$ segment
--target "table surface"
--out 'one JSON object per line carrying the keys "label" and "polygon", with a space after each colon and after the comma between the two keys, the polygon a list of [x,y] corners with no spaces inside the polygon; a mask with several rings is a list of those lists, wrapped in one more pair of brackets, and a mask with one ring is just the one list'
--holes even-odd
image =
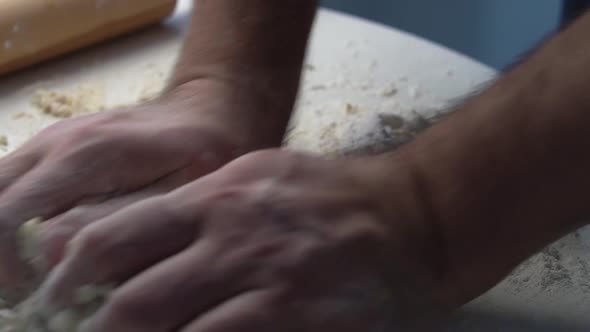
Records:
{"label": "table surface", "polygon": [[[444,111],[494,78],[496,74],[493,70],[462,55],[409,34],[356,18],[329,11],[320,11],[312,36],[302,86],[289,141],[290,147],[328,154],[337,154],[343,151],[354,151],[387,138],[380,126],[383,116],[394,114],[408,119],[419,114],[425,117]],[[131,104],[161,89],[173,65],[182,42],[190,9],[190,0],[179,2],[176,14],[162,25],[109,42],[11,76],[0,79],[0,135],[8,136],[9,146],[0,155],[6,154],[46,126],[59,120],[43,114],[32,106],[31,98],[39,88],[74,94],[81,90],[91,90],[106,108]],[[533,258],[497,287],[456,314],[440,331],[589,331],[590,323],[587,313],[590,306],[590,231],[581,230],[560,241]]]}

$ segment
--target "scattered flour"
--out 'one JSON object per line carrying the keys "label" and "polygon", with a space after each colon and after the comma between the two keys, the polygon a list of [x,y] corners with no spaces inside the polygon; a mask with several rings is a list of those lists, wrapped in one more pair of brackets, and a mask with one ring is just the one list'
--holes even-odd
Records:
{"label": "scattered flour", "polygon": [[361,111],[360,108],[354,105],[346,103],[346,109],[345,107],[346,114],[351,115],[357,115],[362,112]]}
{"label": "scattered flour", "polygon": [[557,243],[549,246],[519,266],[505,281],[512,285],[517,293],[528,290],[532,287],[536,288],[545,293],[551,293],[559,290],[568,289],[578,292],[584,292],[590,294],[590,257],[581,257],[567,253]]}

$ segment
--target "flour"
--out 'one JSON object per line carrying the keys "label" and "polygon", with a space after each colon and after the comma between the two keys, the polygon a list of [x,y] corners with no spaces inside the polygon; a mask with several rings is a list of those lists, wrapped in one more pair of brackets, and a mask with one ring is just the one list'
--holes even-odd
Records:
{"label": "flour", "polygon": [[569,252],[562,241],[573,240],[580,235],[574,234],[563,240],[547,247],[539,253],[520,265],[506,280],[507,283],[511,284],[516,292],[519,292],[533,288],[539,289],[541,292],[550,293],[559,290],[568,289],[572,291],[588,293],[590,296],[590,257],[585,257]]}

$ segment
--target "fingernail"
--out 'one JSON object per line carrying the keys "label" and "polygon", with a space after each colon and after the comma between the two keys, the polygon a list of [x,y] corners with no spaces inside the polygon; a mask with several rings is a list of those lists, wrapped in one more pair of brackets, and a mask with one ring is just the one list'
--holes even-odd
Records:
{"label": "fingernail", "polygon": [[64,253],[64,257],[67,257],[73,255],[77,250],[79,246],[79,242],[77,239],[77,237],[74,237],[66,243]]}
{"label": "fingernail", "polygon": [[36,269],[34,262],[39,261],[42,256],[40,233],[42,218],[36,218],[26,222],[19,228],[18,233],[20,256],[23,261],[28,264],[33,265]]}

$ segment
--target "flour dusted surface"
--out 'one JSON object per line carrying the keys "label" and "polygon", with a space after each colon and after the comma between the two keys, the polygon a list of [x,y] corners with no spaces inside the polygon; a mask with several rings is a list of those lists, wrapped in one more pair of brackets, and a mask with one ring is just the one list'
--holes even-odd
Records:
{"label": "flour dusted surface", "polygon": [[[427,54],[428,58],[415,61],[425,63],[419,71],[404,69],[413,66],[414,61],[406,63],[405,52],[382,52],[388,45],[351,36],[351,41],[322,38],[317,44],[321,46],[328,44],[338,56],[329,55],[324,58],[324,52],[312,53],[305,70],[306,74],[298,107],[297,119],[292,123],[289,143],[292,148],[322,153],[336,157],[352,153],[366,153],[401,144],[414,136],[412,126],[405,127],[409,121],[425,119],[430,123],[433,119],[429,110],[446,109],[446,101],[468,91],[473,86],[482,82],[481,77],[450,62],[431,60],[437,58]],[[560,252],[562,269],[558,268],[557,260],[542,254],[533,258],[516,271],[514,275],[489,294],[490,305],[486,307],[520,310],[524,307],[534,308],[551,307],[551,311],[538,310],[547,316],[551,313],[579,308],[587,303],[584,289],[577,286],[587,279],[582,277],[583,266],[576,259],[590,257],[587,250],[572,251],[558,244],[555,248]],[[119,72],[102,76],[103,67],[72,79],[68,76],[63,82],[42,82],[27,91],[27,95],[20,98],[29,104],[35,90],[41,89],[66,93],[77,90],[75,84],[105,84],[105,108],[109,109],[114,106],[130,104],[140,99],[149,99],[152,91],[160,84],[147,84],[146,80],[160,75],[151,75],[150,70],[169,72],[174,60],[170,52],[162,52],[160,57],[150,55],[149,60],[130,63],[124,68],[118,67]],[[9,113],[0,132],[9,138],[9,151],[23,143],[21,137],[29,137],[45,126],[62,119],[35,109],[20,107],[4,109]],[[371,58],[378,55],[376,51],[367,52],[365,48],[377,48],[384,56],[375,61]],[[387,116],[394,114],[404,120],[404,126],[398,128],[396,120]],[[490,331],[476,327],[469,330],[454,329],[450,331]],[[19,130],[11,131],[10,124],[18,122]],[[581,247],[581,241],[566,242]],[[556,306],[561,303],[570,303],[562,309]],[[116,76],[121,76],[116,82],[110,79]],[[590,231],[583,237],[590,240]],[[353,106],[353,112],[349,111],[348,104]],[[139,69],[126,71],[126,67]],[[342,47],[335,44],[348,44]]]}

